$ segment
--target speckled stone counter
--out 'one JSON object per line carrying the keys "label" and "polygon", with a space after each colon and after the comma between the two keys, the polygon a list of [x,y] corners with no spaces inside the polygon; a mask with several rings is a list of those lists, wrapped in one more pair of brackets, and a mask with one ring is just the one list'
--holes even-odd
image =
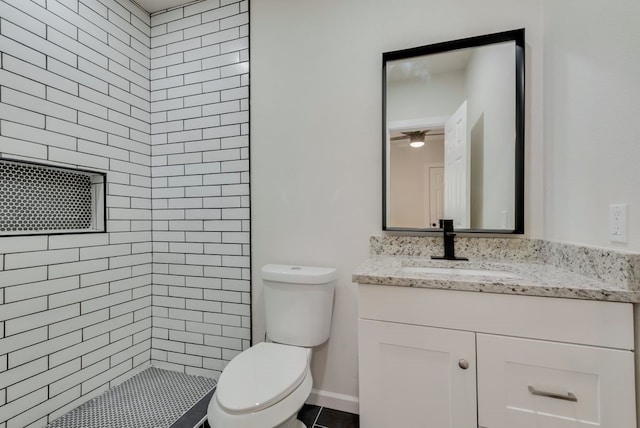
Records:
{"label": "speckled stone counter", "polygon": [[[429,256],[442,254],[441,238],[429,237],[405,237],[386,236],[371,238],[371,257],[356,269],[352,276],[355,283],[481,292],[624,302],[640,303],[640,255],[624,253],[539,240],[492,238],[456,238],[456,254],[471,259],[467,262],[431,260]],[[453,271],[423,271],[414,267],[464,269],[463,274],[457,274]],[[493,271],[494,275],[478,274],[472,270]]]}

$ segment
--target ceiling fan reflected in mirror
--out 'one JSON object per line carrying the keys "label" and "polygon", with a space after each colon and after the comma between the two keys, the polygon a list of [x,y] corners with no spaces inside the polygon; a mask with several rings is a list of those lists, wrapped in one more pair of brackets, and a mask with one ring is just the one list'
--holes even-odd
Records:
{"label": "ceiling fan reflected in mirror", "polygon": [[425,142],[426,136],[440,136],[444,135],[442,132],[436,133],[435,130],[415,130],[417,131],[412,131],[400,132],[405,135],[402,135],[389,138],[393,141],[409,140],[409,144],[411,147],[418,148],[424,146]]}

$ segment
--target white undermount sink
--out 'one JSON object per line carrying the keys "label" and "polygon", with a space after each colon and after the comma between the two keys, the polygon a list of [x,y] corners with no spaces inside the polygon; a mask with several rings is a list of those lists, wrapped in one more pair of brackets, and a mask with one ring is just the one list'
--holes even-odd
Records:
{"label": "white undermount sink", "polygon": [[445,267],[406,266],[405,266],[401,268],[404,272],[411,273],[438,274],[449,275],[472,276],[483,276],[499,278],[516,278],[517,275],[509,272],[501,271],[478,269],[455,268]]}

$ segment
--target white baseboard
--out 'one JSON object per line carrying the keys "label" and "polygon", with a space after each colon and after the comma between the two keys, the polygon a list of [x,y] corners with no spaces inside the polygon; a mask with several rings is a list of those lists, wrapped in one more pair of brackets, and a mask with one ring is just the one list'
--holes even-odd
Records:
{"label": "white baseboard", "polygon": [[358,397],[321,390],[316,389],[312,389],[311,393],[306,402],[310,404],[342,411],[357,414],[359,414],[359,399]]}

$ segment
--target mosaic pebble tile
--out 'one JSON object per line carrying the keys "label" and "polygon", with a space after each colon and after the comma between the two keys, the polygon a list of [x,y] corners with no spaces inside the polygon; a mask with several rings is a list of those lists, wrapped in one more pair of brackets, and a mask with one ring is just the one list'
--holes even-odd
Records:
{"label": "mosaic pebble tile", "polygon": [[49,424],[47,428],[168,428],[217,385],[213,379],[150,367],[130,379],[62,416]]}

